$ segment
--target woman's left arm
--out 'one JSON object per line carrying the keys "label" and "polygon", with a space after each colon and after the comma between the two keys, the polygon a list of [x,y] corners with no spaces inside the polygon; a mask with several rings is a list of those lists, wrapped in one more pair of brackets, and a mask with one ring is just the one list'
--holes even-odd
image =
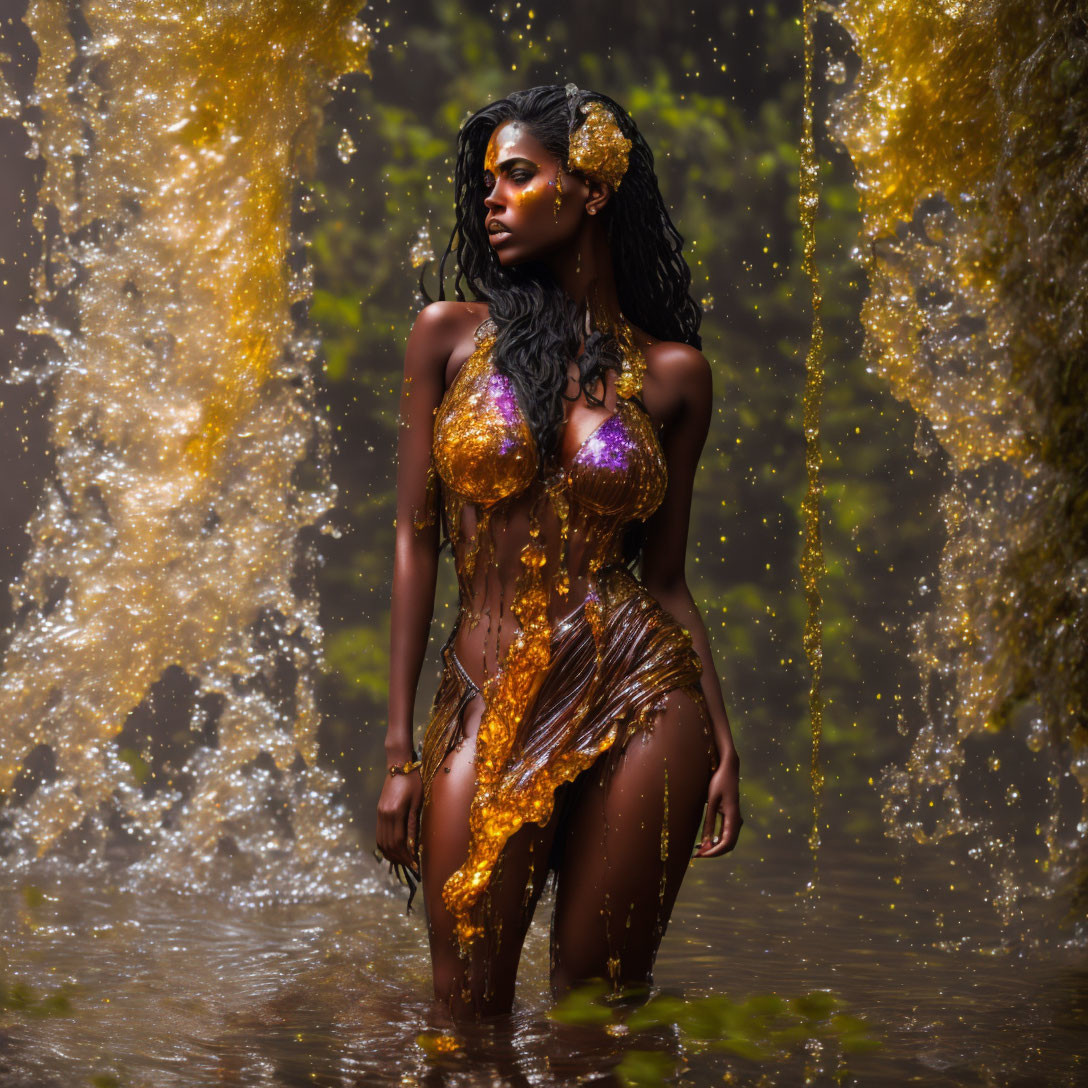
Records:
{"label": "woman's left arm", "polygon": [[703,666],[701,681],[720,762],[710,781],[702,838],[695,857],[715,857],[734,848],[742,823],[739,804],[739,763],[705,626],[686,581],[685,560],[694,478],[708,431],[713,401],[712,375],[709,363],[699,351],[687,345],[661,342],[647,351],[646,400],[653,416],[662,423],[661,440],[668,467],[668,486],[662,505],[647,523],[642,565],[643,582],[663,607],[689,632]]}

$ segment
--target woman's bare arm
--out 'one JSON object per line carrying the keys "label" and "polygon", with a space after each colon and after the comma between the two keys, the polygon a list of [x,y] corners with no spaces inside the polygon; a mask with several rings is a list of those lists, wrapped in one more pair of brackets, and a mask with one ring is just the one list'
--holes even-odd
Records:
{"label": "woman's bare arm", "polygon": [[[701,681],[720,761],[710,785],[703,836],[696,856],[709,857],[725,853],[735,845],[741,824],[738,787],[739,763],[705,626],[686,581],[685,562],[694,477],[707,435],[713,402],[712,378],[709,363],[699,351],[684,344],[660,343],[647,350],[646,402],[656,420],[662,421],[662,443],[668,465],[669,483],[663,504],[648,523],[643,555],[643,580],[652,594],[689,632],[703,666]],[[715,834],[719,814],[723,822],[719,834]]]}
{"label": "woman's bare arm", "polygon": [[[458,303],[436,303],[424,308],[417,318],[407,342],[400,405],[398,449],[395,547],[390,622],[390,663],[387,729],[385,748],[388,764],[403,764],[413,757],[413,728],[415,697],[433,616],[440,534],[438,513],[428,489],[434,414],[445,390],[445,374],[451,351],[463,336],[465,315]],[[378,845],[389,860],[413,867],[422,789],[418,774],[387,776],[378,805]]]}
{"label": "woman's bare arm", "polygon": [[[434,414],[443,394],[445,362],[441,314],[427,307],[418,316],[407,342],[399,410],[400,418],[398,433],[394,564],[392,584],[390,642],[390,674],[386,753],[391,762],[403,762],[411,757],[414,698],[432,619],[438,559],[439,527],[435,511],[428,511],[428,482]],[[429,523],[417,528],[417,520],[429,515]]]}

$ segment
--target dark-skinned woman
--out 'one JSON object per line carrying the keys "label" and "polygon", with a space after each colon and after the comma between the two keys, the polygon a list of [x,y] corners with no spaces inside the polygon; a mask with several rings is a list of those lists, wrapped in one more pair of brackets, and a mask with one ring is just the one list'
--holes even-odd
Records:
{"label": "dark-skinned woman", "polygon": [[[703,621],[685,580],[685,559],[693,482],[712,412],[711,369],[700,351],[698,306],[690,295],[690,272],[658,188],[651,151],[626,112],[608,97],[569,86],[536,87],[491,104],[470,117],[460,132],[455,181],[458,220],[438,273],[441,286],[452,255],[456,301],[441,295],[420,312],[407,344],[401,404],[387,753],[389,770],[378,805],[378,846],[389,860],[422,876],[436,997],[457,1016],[509,1011],[523,940],[548,874],[556,881],[550,957],[553,993],[599,977],[618,989],[646,985],[689,859],[720,856],[734,847],[740,828],[738,761]],[[418,756],[413,741],[414,698],[433,616],[438,556],[448,540],[459,585],[459,613],[443,652],[445,667]]]}

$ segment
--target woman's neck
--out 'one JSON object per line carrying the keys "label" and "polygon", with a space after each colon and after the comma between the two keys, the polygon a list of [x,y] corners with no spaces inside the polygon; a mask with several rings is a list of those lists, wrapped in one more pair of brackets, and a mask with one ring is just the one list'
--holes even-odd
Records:
{"label": "woman's neck", "polygon": [[546,262],[556,281],[567,296],[580,306],[585,305],[598,323],[614,324],[619,322],[621,315],[610,248],[603,225],[599,220],[587,219],[573,243],[552,255]]}

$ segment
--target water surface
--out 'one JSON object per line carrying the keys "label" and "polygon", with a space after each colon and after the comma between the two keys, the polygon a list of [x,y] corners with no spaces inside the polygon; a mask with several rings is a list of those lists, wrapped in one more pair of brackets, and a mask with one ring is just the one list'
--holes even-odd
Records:
{"label": "water surface", "polygon": [[547,897],[528,938],[514,1016],[478,1029],[451,1026],[429,1001],[429,969],[422,912],[405,915],[403,892],[376,868],[352,897],[299,904],[242,908],[206,894],[126,890],[69,878],[9,888],[0,902],[7,941],[8,983],[28,983],[36,1000],[67,992],[70,1006],[50,1015],[6,1013],[0,1085],[275,1085],[600,1084],[628,1049],[662,1051],[680,1084],[784,1084],[1071,1085],[1083,1083],[1088,974],[1052,903],[1045,940],[1010,940],[970,881],[949,890],[957,869],[931,852],[909,860],[890,857],[879,840],[829,843],[822,856],[819,898],[803,895],[809,873],[801,835],[747,845],[735,860],[694,864],[659,956],[656,984],[694,1001],[714,991],[738,998],[772,991],[789,998],[820,988],[834,992],[845,1011],[866,1021],[879,1049],[844,1056],[833,1040],[799,1039],[784,1057],[755,1062],[708,1048],[678,1031],[637,1032],[557,1023],[547,1017]]}

